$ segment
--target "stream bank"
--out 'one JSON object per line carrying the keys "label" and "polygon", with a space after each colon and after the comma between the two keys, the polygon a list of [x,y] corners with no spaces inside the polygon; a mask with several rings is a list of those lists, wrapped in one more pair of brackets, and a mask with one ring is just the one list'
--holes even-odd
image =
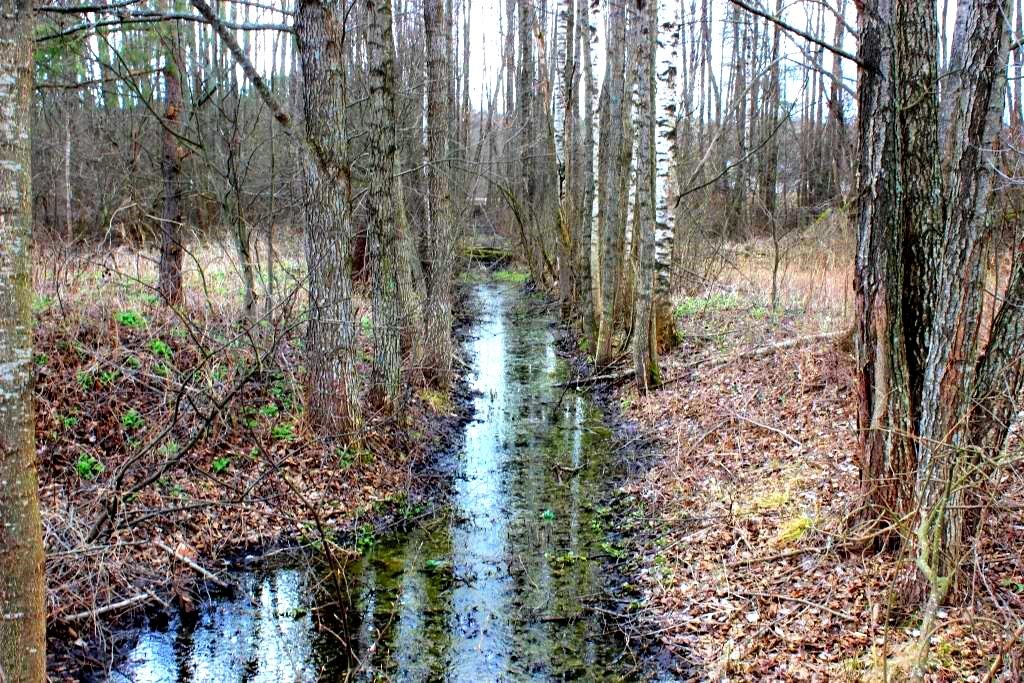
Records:
{"label": "stream bank", "polygon": [[462,452],[453,460],[454,481],[448,510],[411,529],[384,536],[356,538],[362,554],[346,571],[348,594],[340,605],[324,589],[324,573],[309,567],[268,568],[235,575],[241,588],[233,598],[215,598],[201,604],[196,619],[147,624],[117,670],[123,681],[265,680],[331,680],[344,676],[367,681],[382,676],[399,680],[505,680],[550,679],[621,680],[638,677],[641,664],[624,644],[616,610],[608,607],[608,595],[619,587],[606,567],[626,552],[608,536],[616,521],[606,499],[620,468],[613,454],[612,433],[589,396],[555,386],[567,378],[568,367],[555,350],[555,317],[537,300],[510,283],[484,282],[473,286],[476,313],[465,347],[471,364],[472,418],[464,428]]}

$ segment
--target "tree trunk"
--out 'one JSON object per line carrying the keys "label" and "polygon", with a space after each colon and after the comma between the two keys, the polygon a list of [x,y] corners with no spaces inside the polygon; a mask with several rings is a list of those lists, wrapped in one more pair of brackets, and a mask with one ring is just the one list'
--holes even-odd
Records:
{"label": "tree trunk", "polygon": [[517,219],[520,224],[521,240],[533,280],[538,287],[544,284],[544,261],[542,236],[535,234],[535,217],[538,207],[537,166],[538,138],[536,131],[535,91],[537,87],[533,48],[534,14],[531,0],[518,0],[518,28],[520,55],[519,65],[518,98],[518,121],[521,132],[519,147],[519,164],[521,192],[519,202],[521,207]]}
{"label": "tree trunk", "polygon": [[608,34],[605,77],[602,89],[598,183],[600,250],[600,303],[595,361],[600,366],[612,361],[616,295],[618,288],[617,276],[621,268],[625,221],[622,179],[628,175],[623,167],[624,151],[625,46],[626,38],[625,6],[621,3],[610,3],[608,14]]}
{"label": "tree trunk", "polygon": [[577,199],[572,190],[574,181],[575,133],[578,98],[576,94],[576,63],[574,51],[575,31],[575,13],[574,0],[559,0],[557,24],[559,30],[556,36],[557,53],[556,62],[561,65],[561,73],[555,78],[554,119],[554,140],[557,181],[559,196],[558,225],[559,293],[563,315],[567,319],[572,315],[575,287],[574,277],[576,246]]}
{"label": "tree trunk", "polygon": [[[923,289],[930,315],[922,317],[929,327],[920,336],[924,340],[922,393],[919,407],[918,496],[924,512],[918,537],[925,539],[924,558],[936,581],[955,580],[963,555],[962,531],[965,508],[959,502],[966,491],[959,475],[970,457],[964,447],[964,419],[975,400],[987,398],[993,387],[979,384],[976,375],[984,282],[982,251],[990,229],[988,207],[992,178],[992,152],[1003,118],[1009,43],[1008,21],[1012,7],[1010,0],[959,0],[948,69],[944,76],[937,139],[941,169],[938,194],[943,200],[941,229],[922,236],[920,271],[927,273]],[[998,381],[1015,387],[1017,369],[998,360],[1007,351],[1018,357],[1023,350],[1015,330],[1021,317],[1017,301],[1007,298],[1000,310],[1001,326],[994,327],[985,353],[1002,371]],[[993,416],[975,411],[971,416],[971,428],[987,433],[1003,429],[992,422]],[[983,364],[981,368],[990,373],[994,367]],[[987,393],[973,394],[973,387]]]}
{"label": "tree trunk", "polygon": [[595,141],[593,120],[596,85],[593,73],[591,46],[592,29],[589,17],[589,4],[583,0],[578,0],[577,5],[578,50],[582,60],[583,97],[582,118],[582,138],[578,156],[579,166],[578,172],[581,195],[578,224],[579,228],[578,242],[578,297],[582,311],[582,335],[592,345],[596,336],[595,308],[591,269],[592,259],[592,239],[595,190],[594,167]]}
{"label": "tree trunk", "polygon": [[452,329],[453,324],[452,292],[456,238],[449,183],[448,141],[450,102],[446,83],[450,66],[445,48],[445,26],[447,21],[442,0],[426,0],[423,7],[428,59],[427,124],[428,248],[430,264],[428,283],[426,361],[426,369],[440,385],[447,386],[450,381],[453,356]]}
{"label": "tree trunk", "polygon": [[373,320],[373,343],[374,353],[370,379],[370,400],[377,407],[389,413],[400,403],[401,358],[400,347],[401,318],[398,279],[399,257],[399,238],[396,221],[395,201],[402,197],[396,190],[397,146],[394,73],[395,51],[392,29],[391,0],[371,0],[366,4],[367,20],[367,44],[369,75],[369,98],[368,105],[369,125],[368,148],[370,165],[368,195],[368,252]]}
{"label": "tree trunk", "polygon": [[[1023,320],[1016,304],[1002,305],[985,354],[978,360],[978,333],[981,317],[981,248],[987,232],[986,213],[991,181],[988,156],[1002,119],[1008,40],[1005,24],[1010,0],[961,0],[941,106],[937,94],[937,28],[934,4],[875,1],[864,6],[859,54],[864,65],[858,86],[859,136],[858,247],[855,278],[858,316],[859,420],[862,443],[861,475],[869,520],[882,519],[905,534],[912,527],[919,567],[933,601],[943,601],[956,576],[961,559],[964,523],[965,468],[982,442],[1001,448],[1006,421],[997,426],[999,398],[1020,389],[1019,364],[1005,362],[1024,351]],[[970,406],[992,400],[991,413],[972,412],[966,435],[964,425]],[[1016,266],[1008,302],[1021,275]]]}
{"label": "tree trunk", "polygon": [[656,0],[637,0],[639,35],[637,47],[637,131],[636,190],[637,260],[634,313],[633,354],[636,381],[639,392],[645,394],[660,382],[656,345],[656,334],[652,334],[653,318],[653,293],[655,262],[655,237],[656,219],[654,201],[656,176],[655,149],[655,52],[657,41],[657,13]]}
{"label": "tree trunk", "polygon": [[309,317],[306,336],[307,388],[307,409],[312,423],[317,427],[353,435],[359,426],[360,415],[354,368],[355,348],[355,328],[351,308],[352,288],[350,243],[353,238],[350,212],[351,182],[345,120],[346,84],[344,66],[344,44],[343,6],[341,0],[299,0],[295,23],[295,33],[302,66],[304,111],[308,152],[303,157],[305,179],[303,204],[306,222],[306,245],[309,285]]}
{"label": "tree trunk", "polygon": [[161,167],[164,189],[164,199],[161,220],[161,241],[158,290],[167,306],[180,304],[183,298],[182,275],[183,252],[182,235],[182,154],[178,144],[178,135],[181,131],[183,109],[181,71],[183,67],[182,47],[177,22],[171,22],[165,36],[164,56],[165,108]]}
{"label": "tree trunk", "polygon": [[33,78],[33,24],[31,0],[4,3],[0,19],[0,137],[0,483],[0,634],[0,679],[18,683],[42,683],[45,679],[45,630],[44,555],[39,511],[32,397],[31,230],[32,226],[31,137]]}

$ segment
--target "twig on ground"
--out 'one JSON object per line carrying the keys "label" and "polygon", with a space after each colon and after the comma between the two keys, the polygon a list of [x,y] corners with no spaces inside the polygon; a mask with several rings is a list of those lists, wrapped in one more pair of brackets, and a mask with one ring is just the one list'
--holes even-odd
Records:
{"label": "twig on ground", "polygon": [[93,618],[93,619],[108,613],[121,610],[147,602],[153,599],[153,595],[149,592],[138,594],[129,598],[116,602],[91,610],[87,610],[66,616],[60,617],[61,620],[68,623]]}
{"label": "twig on ground", "polygon": [[757,598],[772,600],[781,600],[799,603],[820,610],[847,621],[855,621],[855,617],[846,613],[833,609],[819,603],[793,596],[752,591],[728,591],[732,594],[738,597]]}
{"label": "twig on ground", "polygon": [[1002,667],[1006,654],[1021,637],[1024,636],[1024,623],[1021,623],[1011,636],[1001,644],[992,663],[981,682],[982,683],[989,683],[994,680],[999,671]]}
{"label": "twig on ground", "polygon": [[734,418],[752,425],[772,432],[781,436],[798,448],[802,448],[802,443],[797,439],[788,433],[778,428],[732,411],[730,415]]}
{"label": "twig on ground", "polygon": [[159,541],[154,541],[154,545],[160,549],[166,552],[208,580],[222,588],[231,588],[229,584],[217,576],[194,561],[163,543]]}
{"label": "twig on ground", "polygon": [[675,377],[666,380],[659,386],[665,386],[680,381],[688,376],[686,372],[697,368],[708,370],[720,368],[740,360],[756,359],[771,355],[779,351],[798,347],[819,342],[839,339],[846,335],[848,331],[839,331],[792,338],[739,353],[727,356],[710,359],[705,358],[692,361],[683,366],[683,372]]}

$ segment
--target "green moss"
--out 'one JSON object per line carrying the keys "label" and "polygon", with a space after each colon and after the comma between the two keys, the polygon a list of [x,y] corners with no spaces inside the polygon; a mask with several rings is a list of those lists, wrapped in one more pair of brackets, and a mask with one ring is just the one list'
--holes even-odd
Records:
{"label": "green moss", "polygon": [[777,543],[785,545],[794,543],[800,540],[813,525],[813,519],[806,515],[802,514],[789,520],[782,525],[776,538]]}
{"label": "green moss", "polygon": [[447,392],[437,390],[429,388],[423,388],[418,392],[420,397],[435,413],[442,414],[449,414],[452,409],[451,399]]}
{"label": "green moss", "polygon": [[529,278],[529,273],[524,271],[511,269],[502,269],[494,272],[493,277],[495,281],[499,282],[515,284],[524,284]]}

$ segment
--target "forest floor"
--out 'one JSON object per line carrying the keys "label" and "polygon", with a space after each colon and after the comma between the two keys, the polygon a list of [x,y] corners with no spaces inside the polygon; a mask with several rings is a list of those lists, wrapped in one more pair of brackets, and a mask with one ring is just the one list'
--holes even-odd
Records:
{"label": "forest floor", "polygon": [[[637,631],[668,649],[678,676],[714,680],[903,680],[918,649],[920,616],[907,606],[901,588],[912,573],[912,559],[895,552],[873,553],[852,529],[851,514],[858,505],[857,443],[852,349],[850,345],[850,269],[813,259],[815,264],[789,272],[778,312],[765,305],[767,267],[760,268],[761,277],[719,278],[716,286],[675,302],[683,343],[662,361],[666,387],[642,399],[630,385],[618,391],[624,415],[635,423],[636,439],[647,439],[657,455],[622,492],[640,501],[645,511],[639,563],[632,574],[643,596]],[[928,657],[928,680],[940,681],[1022,680],[1024,665],[1019,629],[1024,617],[1024,464],[1019,459],[999,475],[988,515],[955,604],[941,610]],[[749,275],[766,256],[755,249],[735,255]],[[748,352],[799,337],[807,341],[761,354]]]}
{"label": "forest floor", "polygon": [[[176,313],[163,307],[154,291],[155,269],[151,260],[125,249],[95,259],[41,253],[36,273],[35,334],[37,447],[46,552],[51,679],[75,678],[83,668],[108,668],[119,646],[120,629],[148,609],[189,608],[220,582],[223,570],[240,563],[251,563],[284,550],[331,543],[341,555],[354,555],[383,531],[430,513],[444,478],[432,475],[433,459],[452,446],[469,400],[462,382],[452,396],[425,389],[414,390],[400,422],[367,418],[359,450],[316,436],[305,423],[302,404],[301,259],[285,260],[278,266],[277,305],[271,318],[252,325],[239,324],[239,279],[226,250],[212,246],[198,253],[186,279],[186,302]],[[361,362],[368,363],[369,325],[360,325]],[[356,314],[365,322],[368,305],[361,301]]]}

